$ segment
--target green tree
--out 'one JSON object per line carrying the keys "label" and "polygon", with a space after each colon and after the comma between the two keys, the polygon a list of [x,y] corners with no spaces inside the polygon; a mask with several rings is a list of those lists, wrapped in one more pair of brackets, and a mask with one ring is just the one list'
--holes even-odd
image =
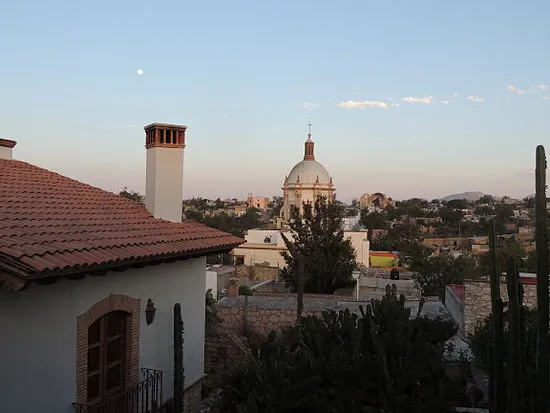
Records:
{"label": "green tree", "polygon": [[383,236],[375,237],[372,241],[371,249],[374,251],[405,251],[412,245],[418,242],[420,238],[420,229],[417,225],[409,223],[396,224],[390,229],[388,231],[388,236]]}
{"label": "green tree", "polygon": [[191,200],[187,201],[190,206],[199,211],[203,212],[209,209],[208,202],[209,201],[200,197],[196,198],[194,196]]}
{"label": "green tree", "polygon": [[[506,272],[507,268],[507,264],[509,257],[514,257],[516,263],[518,263],[518,267],[522,270],[524,269],[524,260],[526,256],[525,250],[521,246],[519,242],[514,237],[502,238],[502,237],[497,240],[498,255],[497,253],[497,267],[500,274]],[[490,272],[490,260],[489,253],[484,253],[480,255],[480,270],[483,275],[488,275]]]}
{"label": "green tree", "polygon": [[[298,253],[308,258],[304,268],[305,282],[304,292],[313,293],[332,294],[336,289],[350,285],[352,272],[356,267],[356,253],[349,240],[344,239],[344,233],[342,229],[342,208],[337,204],[327,202],[325,198],[319,198],[314,204],[304,203],[302,216],[300,216],[297,208],[293,208],[291,220],[289,224],[292,234],[292,245]],[[296,291],[297,287],[297,264],[295,260],[287,251],[282,253],[287,265],[281,272],[281,276],[289,287]]]}
{"label": "green tree", "polygon": [[445,203],[445,206],[449,208],[456,209],[468,209],[470,206],[470,202],[464,199],[457,199],[453,200],[450,200]]}
{"label": "green tree", "polygon": [[242,230],[240,231],[245,231],[250,229],[257,228],[261,222],[259,216],[260,210],[256,208],[252,207],[247,209],[246,213],[240,217],[236,217],[236,225]]}
{"label": "green tree", "polygon": [[396,247],[395,249],[396,244],[395,240],[394,240],[387,236],[378,236],[373,238],[370,247],[371,251],[397,251]]}
{"label": "green tree", "polygon": [[526,208],[533,209],[535,208],[535,198],[534,196],[530,196],[523,199],[523,202]]}
{"label": "green tree", "polygon": [[367,209],[363,209],[361,212],[361,223],[364,228],[381,229],[387,228],[387,218],[385,212],[379,212],[375,211],[369,213]]}
{"label": "green tree", "polygon": [[477,278],[481,275],[477,257],[469,254],[464,254],[455,258],[449,254],[441,254],[437,256],[431,256],[427,258],[424,256],[417,260],[413,269],[416,273],[415,280],[421,290],[423,296],[435,296],[444,297],[445,286],[449,284],[463,284],[466,278]]}
{"label": "green tree", "polygon": [[490,206],[486,205],[481,205],[477,207],[476,207],[474,211],[475,214],[485,217],[493,214],[494,213],[494,209]]}
{"label": "green tree", "polygon": [[485,195],[481,197],[475,203],[479,205],[486,204],[487,204],[491,205],[495,203],[495,199],[490,195]]}
{"label": "green tree", "polygon": [[129,191],[127,187],[125,185],[122,190],[119,193],[120,196],[127,198],[136,202],[143,203],[144,201],[144,196],[137,192],[132,190]]}
{"label": "green tree", "polygon": [[205,218],[203,214],[199,211],[195,210],[185,210],[185,216],[187,219],[191,219],[201,223],[203,223],[205,222]]}
{"label": "green tree", "polygon": [[400,218],[400,216],[397,209],[393,206],[394,205],[389,204],[384,208],[384,211],[386,215],[388,221],[392,221],[396,220]]}
{"label": "green tree", "polygon": [[284,198],[280,196],[273,196],[273,197],[268,205],[268,207],[271,211],[271,216],[274,217],[279,216],[284,203]]}
{"label": "green tree", "polygon": [[390,239],[393,239],[395,243],[395,250],[400,251],[407,250],[412,244],[417,243],[420,238],[420,229],[417,225],[409,223],[402,223],[404,224],[399,224],[390,229],[389,233]]}
{"label": "green tree", "polygon": [[461,220],[463,216],[463,214],[461,210],[452,208],[447,206],[446,206],[439,208],[439,215],[445,224],[446,223],[452,225],[457,225]]}
{"label": "green tree", "polygon": [[400,201],[396,202],[396,206],[399,216],[406,216],[415,218],[418,217],[423,217],[426,215],[423,208],[427,208],[429,204],[427,200],[418,198],[412,198],[412,199]]}
{"label": "green tree", "polygon": [[499,204],[495,209],[496,217],[496,221],[502,223],[502,224],[506,224],[511,222],[514,215],[514,210],[512,206],[503,204]]}
{"label": "green tree", "polygon": [[419,242],[415,242],[410,244],[408,248],[402,253],[401,258],[401,262],[409,267],[413,271],[419,271],[425,267],[428,260],[433,251],[428,247]]}

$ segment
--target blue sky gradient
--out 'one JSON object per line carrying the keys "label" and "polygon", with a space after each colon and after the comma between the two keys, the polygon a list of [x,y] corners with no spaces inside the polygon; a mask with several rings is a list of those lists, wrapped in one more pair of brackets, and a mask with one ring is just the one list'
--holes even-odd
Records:
{"label": "blue sky gradient", "polygon": [[432,198],[473,189],[497,195],[526,196],[534,191],[534,146],[547,143],[550,136],[550,3],[537,0],[514,1],[468,0],[457,2],[435,0],[339,1],[328,0],[232,1],[80,1],[0,0],[0,135],[18,140],[15,157],[115,192],[125,186],[144,191],[145,156],[143,126],[154,121],[189,125],[184,170],[184,197],[244,197],[250,192],[259,195],[278,195],[285,175],[302,157],[308,117],[312,118],[317,158],[333,176],[339,198],[345,200],[379,190],[398,199],[416,196]]}

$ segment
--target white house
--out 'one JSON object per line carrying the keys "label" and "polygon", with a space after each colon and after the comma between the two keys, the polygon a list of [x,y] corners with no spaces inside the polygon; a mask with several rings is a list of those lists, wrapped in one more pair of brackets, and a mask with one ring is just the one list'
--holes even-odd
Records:
{"label": "white house", "polygon": [[[233,250],[232,254],[237,265],[250,265],[260,264],[276,268],[283,268],[287,265],[281,253],[288,250],[281,235],[283,231],[288,239],[293,240],[292,231],[272,230],[254,229],[248,231],[244,238],[246,242]],[[356,258],[357,264],[365,268],[369,268],[370,245],[367,231],[344,231],[344,238],[349,239],[356,253]]]}
{"label": "white house", "polygon": [[153,124],[145,127],[147,153],[146,206],[111,193],[11,158],[15,141],[0,138],[0,405],[2,411],[11,413],[80,412],[114,412],[129,413],[150,411],[154,403],[163,404],[173,396],[173,309],[175,303],[181,303],[184,322],[184,362],[187,411],[195,411],[200,403],[201,380],[204,375],[205,255],[229,251],[241,243],[242,239],[191,221],[181,221],[183,156],[186,126]]}

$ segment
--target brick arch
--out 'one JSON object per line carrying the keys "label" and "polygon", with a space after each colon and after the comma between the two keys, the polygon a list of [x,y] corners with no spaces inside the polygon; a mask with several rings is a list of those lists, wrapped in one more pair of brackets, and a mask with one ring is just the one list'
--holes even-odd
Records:
{"label": "brick arch", "polygon": [[139,348],[140,326],[140,310],[141,304],[140,299],[136,299],[125,295],[111,295],[96,303],[85,312],[77,317],[76,354],[76,404],[85,404],[87,400],[87,368],[88,346],[88,328],[97,320],[103,316],[113,311],[123,311],[129,314],[127,335],[128,339],[126,352],[127,356],[127,378],[128,387],[136,385],[139,380]]}

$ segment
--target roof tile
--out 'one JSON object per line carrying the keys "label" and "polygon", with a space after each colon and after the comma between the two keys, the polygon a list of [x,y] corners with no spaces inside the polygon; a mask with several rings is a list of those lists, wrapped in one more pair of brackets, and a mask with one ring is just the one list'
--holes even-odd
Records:
{"label": "roof tile", "polygon": [[113,267],[123,261],[135,263],[157,260],[164,257],[176,258],[195,254],[210,253],[230,249],[244,242],[244,240],[190,220],[178,224],[153,218],[143,205],[109,192],[20,161],[0,159],[0,262],[10,266],[15,262],[30,276],[51,276],[58,272],[71,273],[102,266],[106,268]]}

